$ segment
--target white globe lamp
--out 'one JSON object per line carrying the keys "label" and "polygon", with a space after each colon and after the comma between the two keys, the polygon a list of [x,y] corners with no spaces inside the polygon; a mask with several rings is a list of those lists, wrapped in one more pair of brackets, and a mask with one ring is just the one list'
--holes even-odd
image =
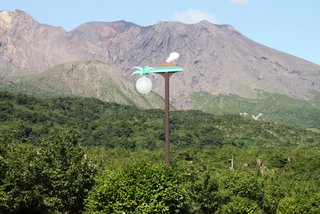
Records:
{"label": "white globe lamp", "polygon": [[152,82],[151,80],[144,76],[140,77],[136,82],[136,88],[139,92],[143,94],[147,94],[151,91],[152,87]]}

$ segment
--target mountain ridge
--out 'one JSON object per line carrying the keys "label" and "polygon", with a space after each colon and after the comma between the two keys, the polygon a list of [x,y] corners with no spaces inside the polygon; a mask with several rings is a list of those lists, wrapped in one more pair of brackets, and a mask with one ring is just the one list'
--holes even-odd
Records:
{"label": "mountain ridge", "polygon": [[[195,103],[192,99],[192,93],[205,92],[213,95],[226,94],[234,94],[241,97],[255,99],[260,90],[270,93],[278,93],[305,100],[313,100],[313,92],[320,92],[320,66],[283,52],[265,46],[249,39],[230,25],[216,25],[206,21],[202,21],[197,24],[185,24],[178,22],[159,22],[153,25],[143,27],[130,22],[121,21],[109,22],[87,22],[68,32],[61,28],[39,23],[26,13],[21,11],[15,12],[1,11],[0,16],[0,37],[1,41],[0,56],[0,77],[5,78],[11,75],[26,75],[43,72],[53,66],[74,61],[96,60],[111,65],[127,79],[135,82],[136,78],[131,76],[133,66],[147,66],[155,67],[165,60],[170,52],[175,51],[180,52],[180,57],[177,63],[184,68],[184,72],[174,75],[171,79],[171,100],[174,107],[183,106],[188,109],[192,109]],[[163,79],[157,76],[152,78],[155,92],[163,96]],[[11,19],[10,26],[6,20]],[[19,21],[27,17],[23,23]],[[7,26],[5,31],[3,26]]]}

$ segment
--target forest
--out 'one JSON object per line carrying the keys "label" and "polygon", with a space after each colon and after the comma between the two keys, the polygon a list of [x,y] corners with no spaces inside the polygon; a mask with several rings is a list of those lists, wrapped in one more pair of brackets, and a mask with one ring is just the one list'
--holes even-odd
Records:
{"label": "forest", "polygon": [[308,129],[262,121],[255,121],[235,115],[215,115],[197,111],[171,111],[171,165],[164,166],[164,127],[163,110],[159,109],[145,110],[113,103],[108,103],[92,98],[69,97],[42,99],[16,93],[0,92],[0,213],[320,213],[320,133],[319,129]]}

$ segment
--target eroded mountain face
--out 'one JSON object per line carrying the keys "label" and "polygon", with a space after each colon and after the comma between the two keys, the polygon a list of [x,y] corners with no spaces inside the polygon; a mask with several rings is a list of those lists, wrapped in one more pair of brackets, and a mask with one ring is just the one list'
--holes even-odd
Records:
{"label": "eroded mountain face", "polygon": [[[311,99],[313,90],[320,92],[320,66],[285,53],[264,46],[249,39],[229,25],[217,25],[204,21],[197,24],[184,24],[177,22],[160,22],[154,25],[145,27],[122,21],[114,22],[92,22],[86,23],[69,32],[61,28],[39,23],[26,13],[21,11],[9,12],[4,10],[0,14],[0,73],[3,78],[10,75],[23,75],[43,72],[53,66],[73,61],[90,60],[96,60],[111,65],[127,79],[136,80],[136,77],[131,76],[133,66],[157,66],[168,57],[169,53],[175,51],[180,53],[180,58],[175,62],[184,68],[183,72],[173,75],[170,82],[171,86],[172,103],[177,106],[183,105],[187,108],[191,108],[190,95],[195,92],[206,92],[210,94],[235,94],[241,97],[252,98],[256,97],[259,90],[287,95],[304,99]],[[152,77],[155,86],[154,91],[163,95],[163,81],[161,77]]]}

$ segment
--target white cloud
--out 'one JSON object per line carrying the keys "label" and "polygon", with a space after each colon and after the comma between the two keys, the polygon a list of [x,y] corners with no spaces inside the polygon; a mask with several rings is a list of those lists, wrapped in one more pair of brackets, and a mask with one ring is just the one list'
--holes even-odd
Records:
{"label": "white cloud", "polygon": [[230,0],[231,2],[236,4],[245,5],[250,1],[248,0]]}
{"label": "white cloud", "polygon": [[181,12],[175,12],[174,14],[174,18],[177,22],[178,21],[188,24],[194,24],[199,22],[203,20],[206,20],[212,23],[217,23],[217,22],[214,16],[203,11],[196,9],[188,9],[188,10]]}

